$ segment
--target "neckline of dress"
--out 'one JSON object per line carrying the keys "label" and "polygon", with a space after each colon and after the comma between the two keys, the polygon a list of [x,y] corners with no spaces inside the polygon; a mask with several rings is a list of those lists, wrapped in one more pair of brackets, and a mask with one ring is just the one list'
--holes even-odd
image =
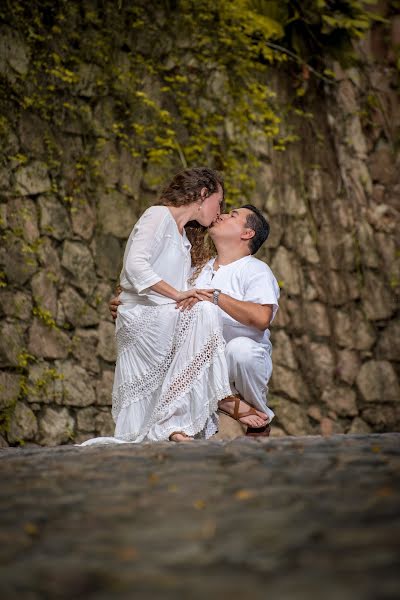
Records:
{"label": "neckline of dress", "polygon": [[[186,231],[184,226],[182,234],[180,232],[177,223],[168,207],[169,206],[165,206],[170,217],[174,223],[176,227],[176,229],[182,241],[185,246],[190,246],[191,249],[191,244],[187,236]],[[187,242],[186,244],[184,243]]]}
{"label": "neckline of dress", "polygon": [[183,233],[180,232],[179,229],[178,225],[176,221],[168,207],[169,206],[165,206],[166,209],[171,218],[175,224],[177,230],[179,235],[182,237],[185,235],[186,238],[186,232],[184,226],[183,229]]}

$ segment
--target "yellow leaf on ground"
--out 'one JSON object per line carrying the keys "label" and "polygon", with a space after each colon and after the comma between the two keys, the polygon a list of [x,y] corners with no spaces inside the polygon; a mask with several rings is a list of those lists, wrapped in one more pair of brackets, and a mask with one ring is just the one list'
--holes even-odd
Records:
{"label": "yellow leaf on ground", "polygon": [[255,496],[255,492],[251,490],[245,489],[241,489],[241,490],[236,491],[234,495],[237,500],[247,500]]}
{"label": "yellow leaf on ground", "polygon": [[27,534],[33,536],[33,535],[37,535],[39,532],[39,530],[36,524],[29,522],[24,525],[24,529]]}
{"label": "yellow leaf on ground", "polygon": [[153,473],[151,473],[148,478],[149,483],[154,484],[158,482],[159,480],[159,476],[157,474]]}

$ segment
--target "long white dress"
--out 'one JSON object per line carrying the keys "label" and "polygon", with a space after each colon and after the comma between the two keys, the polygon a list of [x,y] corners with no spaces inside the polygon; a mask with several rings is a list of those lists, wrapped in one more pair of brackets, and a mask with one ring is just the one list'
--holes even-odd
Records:
{"label": "long white dress", "polygon": [[225,343],[222,333],[222,322],[218,308],[208,302],[199,302],[190,310],[179,312],[174,301],[149,289],[162,279],[178,290],[186,290],[191,267],[190,244],[185,233],[181,235],[169,209],[163,206],[155,206],[148,209],[137,222],[127,242],[120,280],[122,290],[116,323],[117,358],[113,388],[112,413],[116,426],[114,438],[97,437],[81,444],[134,442],[167,440],[171,432],[182,431],[189,435],[208,438],[217,431],[218,423],[216,412],[219,400],[231,395],[225,352]]}

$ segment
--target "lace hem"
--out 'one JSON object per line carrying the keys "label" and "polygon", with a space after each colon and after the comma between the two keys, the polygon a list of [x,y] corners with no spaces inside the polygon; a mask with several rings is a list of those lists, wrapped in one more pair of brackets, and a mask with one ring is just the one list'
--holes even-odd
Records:
{"label": "lace hem", "polygon": [[203,429],[196,435],[196,439],[201,440],[208,439],[217,433],[219,428],[219,420],[218,413],[213,413],[207,420],[205,425]]}
{"label": "lace hem", "polygon": [[[206,404],[202,412],[190,426],[185,426],[179,429],[191,437],[203,432],[208,418],[213,415],[218,419],[216,412],[219,401],[230,395],[230,387],[225,387],[217,390],[212,400]],[[146,427],[146,434],[141,434],[138,432],[132,432],[116,436],[119,440],[136,442],[138,438],[141,438],[137,441],[167,441],[170,434],[178,427],[176,425],[166,426],[162,428],[161,435],[162,437],[158,440],[146,440],[147,437],[150,430],[153,425]],[[217,426],[206,431],[203,439],[207,439],[217,431]],[[179,404],[184,398],[180,397],[173,403],[172,408],[173,408]],[[214,410],[210,410],[212,406]]]}

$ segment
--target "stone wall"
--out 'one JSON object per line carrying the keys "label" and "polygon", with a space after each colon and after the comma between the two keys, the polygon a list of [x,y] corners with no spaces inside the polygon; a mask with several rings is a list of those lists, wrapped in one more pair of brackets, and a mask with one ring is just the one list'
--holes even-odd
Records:
{"label": "stone wall", "polygon": [[[271,154],[271,164],[264,167],[260,181],[259,204],[270,218],[274,230],[264,255],[281,282],[282,290],[281,308],[273,328],[274,362],[271,404],[284,431],[289,434],[347,432],[359,433],[398,429],[400,425],[400,390],[399,386],[400,324],[398,317],[398,300],[400,267],[399,252],[400,169],[399,140],[400,113],[398,72],[387,65],[393,64],[400,37],[400,18],[393,17],[389,36],[382,26],[373,29],[359,47],[360,67],[344,70],[337,64],[333,65],[339,86],[326,91],[326,110],[321,113],[321,98],[315,97],[314,118],[309,127],[303,129],[302,146],[290,151],[279,161]],[[269,190],[267,201],[263,200],[262,188]]]}
{"label": "stone wall", "polygon": [[[261,162],[252,201],[264,210],[271,223],[271,236],[260,257],[270,264],[282,287],[281,307],[272,329],[274,372],[270,387],[270,403],[276,413],[275,435],[398,430],[400,423],[399,356],[400,324],[398,319],[399,259],[398,241],[400,185],[398,74],[395,65],[399,44],[400,18],[393,17],[389,25],[376,26],[359,46],[360,67],[344,70],[335,63],[337,84],[308,90],[310,118],[299,120],[300,141],[281,154],[267,147],[257,148]],[[0,379],[3,445],[25,442],[46,445],[74,442],[114,432],[110,411],[114,360],[114,327],[106,306],[118,278],[125,239],[142,210],[156,200],[160,184],[154,172],[110,135],[118,110],[114,97],[98,93],[96,85],[101,75],[95,65],[83,64],[69,94],[81,117],[46,123],[31,106],[1,116],[3,162],[0,166],[0,224],[2,233],[0,295]],[[3,24],[0,34],[0,74],[11,90],[17,78],[29,90],[29,74],[33,60],[27,43],[15,29]],[[95,181],[87,174],[85,160],[93,162],[99,175]],[[283,95],[290,82],[277,78],[277,93]],[[87,119],[98,134],[88,137],[85,125]]]}
{"label": "stone wall", "polygon": [[[360,432],[388,430],[400,426],[398,372],[400,324],[396,319],[399,260],[396,248],[400,191],[398,172],[400,166],[381,128],[374,142],[366,136],[360,122],[360,99],[365,83],[357,71],[342,72],[338,67],[339,90],[327,100],[327,112],[316,125],[322,143],[313,144],[312,135],[305,135],[303,153],[290,152],[292,158],[270,169],[270,193],[264,208],[273,225],[274,234],[264,255],[281,281],[282,291],[281,309],[273,329],[275,368],[271,387],[273,404],[286,432],[293,434],[300,432]],[[386,82],[387,97],[379,90],[384,103],[389,100],[391,93]],[[390,117],[392,123],[399,119],[399,112]],[[378,112],[373,118],[378,122],[381,116]]]}

